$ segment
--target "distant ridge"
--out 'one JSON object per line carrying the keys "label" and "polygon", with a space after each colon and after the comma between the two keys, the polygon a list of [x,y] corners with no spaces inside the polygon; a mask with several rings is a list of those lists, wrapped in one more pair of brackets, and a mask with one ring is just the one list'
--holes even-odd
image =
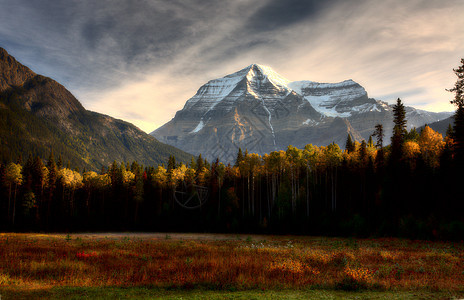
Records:
{"label": "distant ridge", "polygon": [[[435,122],[428,124],[427,124],[430,128],[439,133],[442,134],[443,138],[446,136],[446,133],[448,129],[449,125],[454,126],[454,116],[451,116],[451,117]],[[420,128],[421,131],[425,126],[426,125],[422,126]]]}

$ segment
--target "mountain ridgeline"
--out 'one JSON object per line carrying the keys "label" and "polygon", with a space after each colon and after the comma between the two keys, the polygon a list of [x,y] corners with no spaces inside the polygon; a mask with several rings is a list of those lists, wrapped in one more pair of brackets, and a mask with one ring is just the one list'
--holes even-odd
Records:
{"label": "mountain ridgeline", "polygon": [[[233,162],[239,148],[246,149],[251,153],[263,154],[285,149],[290,145],[302,148],[308,144],[324,146],[334,142],[343,146],[349,133],[357,141],[367,140],[374,131],[376,124],[382,124],[388,141],[393,127],[392,106],[385,102],[370,98],[364,88],[352,80],[348,80],[338,83],[320,83],[309,81],[298,81],[292,82],[284,78],[267,66],[253,64],[237,72],[211,81],[201,87],[193,97],[187,101],[183,109],[177,112],[174,118],[151,134],[161,141],[189,152],[195,155],[201,154],[209,160],[219,159],[224,162]],[[432,123],[449,117],[451,113],[435,113],[406,107],[406,115],[409,128],[422,126],[427,123]]]}
{"label": "mountain ridgeline", "polygon": [[7,161],[15,160],[21,155],[25,160],[29,154],[46,158],[53,150],[55,157],[61,156],[63,162],[71,165],[94,170],[98,170],[103,166],[107,166],[115,160],[122,162],[137,161],[142,164],[153,165],[167,162],[169,156],[173,155],[180,161],[190,161],[191,155],[173,147],[162,143],[131,124],[102,114],[86,110],[76,98],[64,87],[52,79],[36,74],[28,68],[18,62],[2,48],[0,48],[0,161]]}

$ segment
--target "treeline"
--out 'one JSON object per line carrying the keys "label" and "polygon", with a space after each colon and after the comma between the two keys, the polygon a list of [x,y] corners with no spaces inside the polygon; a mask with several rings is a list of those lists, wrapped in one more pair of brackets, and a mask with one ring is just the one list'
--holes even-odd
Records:
{"label": "treeline", "polygon": [[291,146],[285,151],[277,151],[263,156],[239,151],[235,165],[224,165],[218,161],[210,163],[199,157],[188,165],[177,164],[172,156],[166,166],[145,167],[135,162],[128,164],[115,163],[99,172],[74,170],[64,166],[51,155],[45,163],[38,157],[29,157],[26,162],[11,163],[0,165],[1,185],[1,225],[3,230],[63,231],[68,230],[138,230],[221,231],[230,232],[253,231],[279,233],[362,235],[395,235],[425,238],[460,238],[464,232],[462,196],[459,197],[460,185],[453,177],[455,173],[452,138],[448,136],[444,139],[427,126],[419,133],[414,130],[404,133],[400,154],[395,154],[394,143],[387,147],[380,147],[381,140],[358,143],[347,138],[347,149],[343,151],[336,143],[321,147],[307,145],[303,150]]}
{"label": "treeline", "polygon": [[69,166],[64,167],[60,157],[56,162],[52,153],[45,162],[40,158],[30,156],[25,162],[19,161],[0,164],[0,230],[69,231],[126,230],[293,233],[325,235],[396,236],[419,238],[463,239],[464,233],[464,202],[462,194],[464,159],[464,59],[461,66],[455,71],[459,79],[454,89],[456,96],[453,102],[457,107],[454,127],[450,127],[445,138],[427,126],[420,132],[406,129],[407,122],[404,106],[399,98],[393,110],[394,126],[390,145],[385,147],[383,125],[377,125],[369,141],[354,142],[349,134],[343,151],[336,143],[320,147],[308,144],[303,150],[290,146],[284,151],[276,151],[262,156],[239,149],[235,165],[225,165],[219,161],[209,162],[199,156],[187,165],[177,162],[172,155],[166,165],[144,166],[136,162],[128,164],[116,162],[98,172],[73,169]]}

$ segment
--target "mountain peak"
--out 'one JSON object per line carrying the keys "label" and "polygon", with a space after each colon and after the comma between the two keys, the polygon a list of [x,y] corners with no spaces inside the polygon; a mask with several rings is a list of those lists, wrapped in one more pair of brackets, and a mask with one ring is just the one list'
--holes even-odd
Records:
{"label": "mountain peak", "polygon": [[247,80],[252,81],[257,80],[264,80],[266,79],[275,85],[281,88],[287,88],[288,90],[288,85],[291,81],[285,78],[273,70],[271,67],[254,63],[250,65],[246,68],[241,71],[246,70]]}
{"label": "mountain peak", "polygon": [[15,58],[9,54],[6,50],[0,47],[0,92],[1,92],[14,86],[21,86],[27,81],[36,76],[37,75],[28,68],[17,62]]}
{"label": "mountain peak", "polygon": [[98,170],[114,161],[124,162],[131,161],[138,161],[146,165],[158,164],[167,161],[169,155],[175,155],[177,160],[190,161],[191,155],[169,146],[162,144],[133,125],[98,113],[87,111],[80,103],[64,86],[49,78],[36,74],[19,62],[4,49],[0,48],[0,108],[0,132],[1,148],[8,157],[21,154],[24,158],[29,152],[43,158],[48,157],[51,149],[59,153],[64,161],[68,161],[75,166],[83,167],[93,170]]}
{"label": "mountain peak", "polygon": [[8,55],[8,53],[4,48],[0,47],[0,59],[3,59],[4,56]]}
{"label": "mountain peak", "polygon": [[[291,82],[277,73],[270,67],[254,63],[234,73],[211,81],[201,87],[193,97],[189,99],[182,110],[178,111],[173,119],[152,133],[159,140],[188,151],[196,155],[200,154],[212,161],[218,157],[224,162],[234,162],[238,148],[246,149],[251,152],[262,154],[277,150],[285,150],[289,144],[301,148],[307,144],[324,145],[334,142],[341,144],[345,142],[348,132],[357,140],[368,139],[376,124],[382,124],[387,132],[392,128],[391,108],[385,103],[368,97],[366,90],[359,84],[350,79],[334,83],[322,83],[311,81],[299,81]],[[415,114],[415,119],[409,117],[408,123],[414,126],[425,124],[424,114]],[[436,120],[439,115],[429,114],[427,120]]]}

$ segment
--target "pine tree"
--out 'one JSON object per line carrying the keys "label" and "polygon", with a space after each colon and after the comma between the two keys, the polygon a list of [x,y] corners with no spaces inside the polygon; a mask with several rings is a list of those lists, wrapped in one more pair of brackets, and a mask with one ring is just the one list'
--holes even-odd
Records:
{"label": "pine tree", "polygon": [[192,155],[191,160],[189,166],[189,168],[197,170],[196,169],[196,162],[193,156]]}
{"label": "pine tree", "polygon": [[362,164],[364,164],[367,160],[368,157],[367,152],[367,144],[364,139],[360,145],[359,152],[359,158]]}
{"label": "pine tree", "polygon": [[405,118],[406,114],[404,106],[400,98],[398,98],[396,105],[393,106],[393,114],[394,120],[393,135],[391,139],[391,160],[393,163],[400,160],[402,156],[403,145],[405,141],[405,136],[407,132],[406,129],[406,124],[407,122]]}
{"label": "pine tree", "polygon": [[241,161],[242,161],[244,157],[243,156],[242,150],[240,147],[237,154],[236,162],[235,160],[235,165],[233,166],[238,167]]}
{"label": "pine tree", "polygon": [[198,176],[203,170],[204,165],[204,161],[201,154],[199,154],[199,157],[198,155],[196,166],[197,164],[196,173],[197,178]]}
{"label": "pine tree", "polygon": [[172,155],[170,155],[168,161],[168,166],[167,171],[168,173],[172,173],[173,170],[177,167],[176,162],[176,160],[174,156]]}
{"label": "pine tree", "polygon": [[350,134],[348,134],[346,142],[346,146],[345,148],[349,154],[350,153],[351,153],[355,151],[355,143],[353,142]]}
{"label": "pine tree", "polygon": [[60,154],[58,160],[56,164],[57,165],[57,169],[60,170],[63,166],[62,158]]}
{"label": "pine tree", "polygon": [[449,123],[446,133],[446,137],[449,139],[453,139],[454,137],[454,133],[453,126],[450,124]]}
{"label": "pine tree", "polygon": [[376,137],[377,141],[376,142],[376,147],[380,149],[384,148],[383,147],[383,139],[384,135],[383,130],[383,126],[382,124],[378,124],[375,126],[375,130],[372,136]]}
{"label": "pine tree", "polygon": [[464,59],[461,59],[461,65],[457,68],[453,70],[455,74],[458,78],[453,88],[448,90],[448,91],[456,93],[453,101],[449,101],[456,106],[456,111],[454,117],[454,146],[455,156],[456,160],[459,165],[464,165]]}
{"label": "pine tree", "polygon": [[367,145],[369,148],[373,148],[374,147],[372,138],[372,134],[371,136],[370,134]]}
{"label": "pine tree", "polygon": [[[420,135],[417,131],[415,127],[410,130],[410,131],[405,134],[405,141],[412,141],[417,142],[420,136]],[[428,124],[424,125],[427,126],[427,125]]]}
{"label": "pine tree", "polygon": [[50,190],[53,190],[55,187],[56,182],[57,178],[57,166],[54,159],[53,150],[50,154],[48,161],[46,166],[48,170],[48,186]]}
{"label": "pine tree", "polygon": [[376,166],[379,167],[383,166],[384,162],[384,158],[383,141],[384,134],[383,131],[383,126],[382,124],[378,124],[375,126],[375,130],[372,136],[376,137],[376,145],[375,145],[378,149],[375,159]]}

